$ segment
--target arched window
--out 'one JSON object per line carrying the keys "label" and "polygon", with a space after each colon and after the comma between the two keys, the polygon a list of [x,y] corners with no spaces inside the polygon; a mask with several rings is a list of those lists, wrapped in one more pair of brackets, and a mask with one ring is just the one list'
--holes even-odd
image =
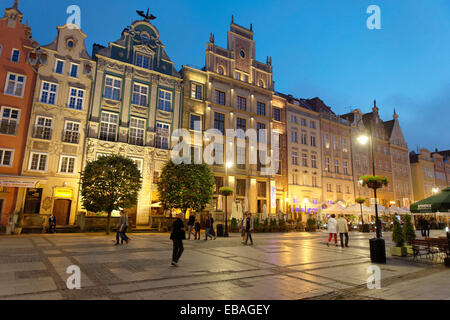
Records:
{"label": "arched window", "polygon": [[224,68],[221,66],[219,66],[218,69],[218,74],[223,75],[224,75]]}

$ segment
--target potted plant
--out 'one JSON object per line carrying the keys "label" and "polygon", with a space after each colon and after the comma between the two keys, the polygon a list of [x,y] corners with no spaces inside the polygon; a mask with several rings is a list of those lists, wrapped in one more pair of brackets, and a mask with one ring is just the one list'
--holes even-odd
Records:
{"label": "potted plant", "polygon": [[406,242],[407,254],[413,254],[412,243],[413,240],[416,239],[416,236],[413,224],[412,223],[411,215],[406,215],[403,217],[404,225],[403,229],[404,237]]}
{"label": "potted plant", "polygon": [[316,230],[317,224],[315,219],[313,218],[308,218],[306,224],[306,231],[309,232],[316,232]]}
{"label": "potted plant", "polygon": [[392,256],[398,256],[403,257],[407,255],[407,249],[404,245],[405,241],[404,231],[403,233],[402,227],[398,219],[394,219],[394,224],[392,234],[392,239],[395,244],[395,246],[391,247],[390,250]]}

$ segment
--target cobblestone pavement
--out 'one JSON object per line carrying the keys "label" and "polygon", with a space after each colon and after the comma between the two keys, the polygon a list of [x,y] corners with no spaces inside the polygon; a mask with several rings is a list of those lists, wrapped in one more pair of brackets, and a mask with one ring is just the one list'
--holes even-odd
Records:
{"label": "cobblestone pavement", "polygon": [[[350,248],[326,246],[326,233],[314,233],[254,234],[255,246],[242,246],[239,235],[233,234],[229,239],[219,238],[214,241],[185,241],[185,250],[178,267],[170,267],[172,245],[167,234],[131,234],[132,241],[128,245],[114,246],[112,241],[114,237],[97,234],[75,234],[0,236],[0,299],[95,299],[210,300],[345,299],[450,299],[450,270],[441,264],[414,263],[411,258],[400,258],[388,257],[387,265],[381,265],[381,289],[367,290],[367,269],[370,265],[368,241],[374,234],[350,233]],[[72,265],[79,266],[81,271],[81,290],[68,290],[66,283],[68,277],[67,268]],[[387,232],[385,236],[388,255],[391,235]],[[443,232],[433,231],[432,236],[442,236]]]}

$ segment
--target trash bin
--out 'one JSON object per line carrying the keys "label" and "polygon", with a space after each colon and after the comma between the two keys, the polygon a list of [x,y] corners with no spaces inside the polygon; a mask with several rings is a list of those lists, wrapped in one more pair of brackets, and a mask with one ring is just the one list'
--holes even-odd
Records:
{"label": "trash bin", "polygon": [[224,235],[224,225],[222,224],[218,224],[217,227],[217,237],[223,237]]}

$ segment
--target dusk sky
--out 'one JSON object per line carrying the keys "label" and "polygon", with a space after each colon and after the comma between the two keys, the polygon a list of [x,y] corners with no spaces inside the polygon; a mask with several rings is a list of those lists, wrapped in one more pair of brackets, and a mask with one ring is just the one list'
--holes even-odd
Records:
{"label": "dusk sky", "polygon": [[[69,0],[20,0],[19,7],[32,28],[34,37],[42,46],[52,42],[56,36],[56,26],[65,24],[68,17],[66,10],[69,5],[75,4],[81,8],[81,27],[87,35],[87,49],[91,54],[93,42],[105,45],[120,38],[121,30],[139,18],[135,11],[149,9],[157,18],[153,23],[159,30],[167,52],[178,69],[184,64],[204,67],[205,46],[211,32],[215,34],[216,44],[226,48],[226,36],[233,13],[237,24],[248,28],[252,22],[255,35],[257,59],[265,63],[267,56],[271,56],[274,68],[275,90],[303,98],[319,97],[338,114],[348,113],[351,108],[359,108],[364,112],[370,112],[375,98],[383,120],[391,120],[394,107],[400,115],[399,119],[410,150],[419,147],[450,149],[450,136],[448,126],[450,115],[450,0],[398,0],[394,1],[366,0],[239,1],[135,0]],[[366,21],[370,15],[366,13],[367,7],[373,4],[381,8],[381,30],[369,30],[366,26]],[[1,9],[12,6],[13,0],[2,0]]]}

